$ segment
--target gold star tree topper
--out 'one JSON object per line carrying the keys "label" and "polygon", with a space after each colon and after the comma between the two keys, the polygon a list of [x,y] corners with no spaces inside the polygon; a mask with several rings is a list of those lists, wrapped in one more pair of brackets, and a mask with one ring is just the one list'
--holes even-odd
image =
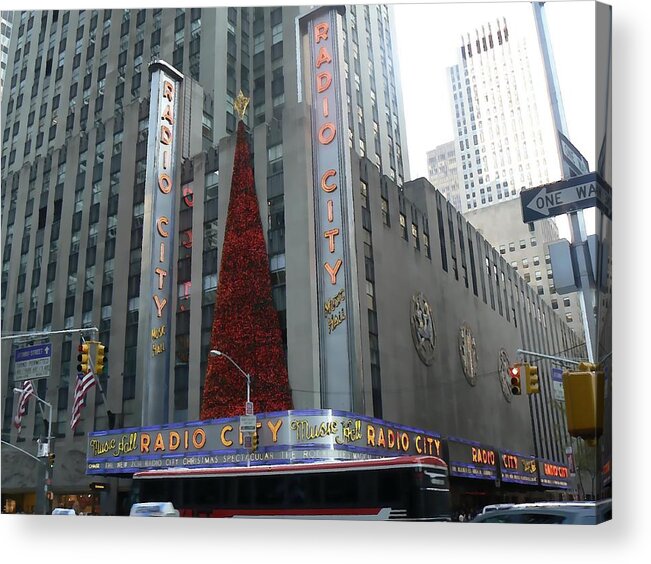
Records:
{"label": "gold star tree topper", "polygon": [[250,98],[246,97],[241,90],[240,91],[233,104],[233,106],[238,115],[241,121],[244,117],[245,112],[246,114],[246,110],[250,101]]}

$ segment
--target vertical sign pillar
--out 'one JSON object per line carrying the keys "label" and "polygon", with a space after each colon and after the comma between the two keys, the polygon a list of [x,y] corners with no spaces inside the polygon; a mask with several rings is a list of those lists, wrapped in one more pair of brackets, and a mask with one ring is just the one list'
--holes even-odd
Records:
{"label": "vertical sign pillar", "polygon": [[315,255],[315,265],[317,285],[317,318],[319,322],[319,359],[322,408],[354,410],[356,382],[360,343],[357,273],[354,247],[355,235],[350,152],[348,144],[348,122],[345,104],[345,86],[343,68],[342,7],[329,6],[318,8],[300,18],[298,22],[302,58],[302,93],[311,109],[311,133],[312,149]]}
{"label": "vertical sign pillar", "polygon": [[168,423],[169,407],[170,338],[175,284],[175,218],[180,197],[179,180],[177,174],[177,149],[180,135],[179,104],[183,75],[162,60],[150,64],[151,88],[144,211],[137,359],[138,374],[142,377],[142,422],[144,426]]}

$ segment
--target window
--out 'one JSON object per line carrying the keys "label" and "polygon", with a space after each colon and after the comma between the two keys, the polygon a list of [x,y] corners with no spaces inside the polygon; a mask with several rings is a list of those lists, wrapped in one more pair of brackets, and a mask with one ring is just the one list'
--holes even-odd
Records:
{"label": "window", "polygon": [[529,265],[528,260],[529,259],[525,258],[521,260],[523,261],[522,262],[523,268],[529,268]]}
{"label": "window", "polygon": [[537,245],[536,237],[531,237],[530,239],[530,243],[532,247],[538,246]]}
{"label": "window", "polygon": [[535,277],[536,281],[540,281],[542,278],[541,271],[536,271],[535,273]]}
{"label": "window", "polygon": [[407,230],[406,225],[406,216],[402,213],[400,213],[400,218],[401,234],[403,238],[403,239],[407,240],[408,238]]}
{"label": "window", "polygon": [[506,254],[506,249],[505,245],[500,245],[499,250],[500,254]]}
{"label": "window", "polygon": [[538,295],[544,295],[544,290],[543,286],[539,285],[538,287],[537,285],[537,291]]}
{"label": "window", "polygon": [[559,306],[558,305],[558,301],[556,299],[552,299],[551,302],[552,309],[557,310]]}
{"label": "window", "polygon": [[526,241],[524,240],[520,240],[520,249],[525,249],[526,247]]}
{"label": "window", "polygon": [[570,307],[571,304],[569,296],[562,299],[564,300],[563,301],[564,307]]}
{"label": "window", "polygon": [[571,313],[566,313],[565,316],[566,321],[569,323],[573,321],[573,317]]}
{"label": "window", "polygon": [[540,261],[538,256],[534,256],[533,259],[533,264],[534,266],[538,266],[540,262]]}
{"label": "window", "polygon": [[511,252],[515,251],[515,244],[514,242],[510,242],[509,245],[509,251]]}

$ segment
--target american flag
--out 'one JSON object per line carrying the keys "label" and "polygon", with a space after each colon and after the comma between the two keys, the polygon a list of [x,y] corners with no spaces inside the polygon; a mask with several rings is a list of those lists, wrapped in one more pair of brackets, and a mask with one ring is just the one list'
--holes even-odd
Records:
{"label": "american flag", "polygon": [[18,407],[17,412],[14,418],[14,424],[20,434],[22,427],[22,419],[25,414],[27,410],[27,405],[29,398],[33,395],[35,395],[35,391],[31,380],[26,380],[23,384],[19,398]]}
{"label": "american flag", "polygon": [[77,381],[74,392],[74,398],[72,410],[72,415],[70,423],[72,431],[74,431],[81,417],[81,410],[84,404],[84,400],[87,392],[96,384],[95,378],[91,369],[85,374],[78,373]]}

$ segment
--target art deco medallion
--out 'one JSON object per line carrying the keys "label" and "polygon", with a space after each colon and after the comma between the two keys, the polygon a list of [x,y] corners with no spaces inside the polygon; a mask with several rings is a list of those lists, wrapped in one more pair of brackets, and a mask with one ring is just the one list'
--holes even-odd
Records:
{"label": "art deco medallion", "polygon": [[410,310],[411,331],[414,344],[420,358],[424,364],[428,366],[432,364],[434,358],[436,342],[436,336],[431,307],[424,295],[420,291],[412,296]]}
{"label": "art deco medallion", "polygon": [[459,352],[463,371],[468,383],[472,386],[476,385],[478,370],[478,363],[476,345],[474,337],[470,328],[467,324],[463,324],[460,328],[459,333]]}

